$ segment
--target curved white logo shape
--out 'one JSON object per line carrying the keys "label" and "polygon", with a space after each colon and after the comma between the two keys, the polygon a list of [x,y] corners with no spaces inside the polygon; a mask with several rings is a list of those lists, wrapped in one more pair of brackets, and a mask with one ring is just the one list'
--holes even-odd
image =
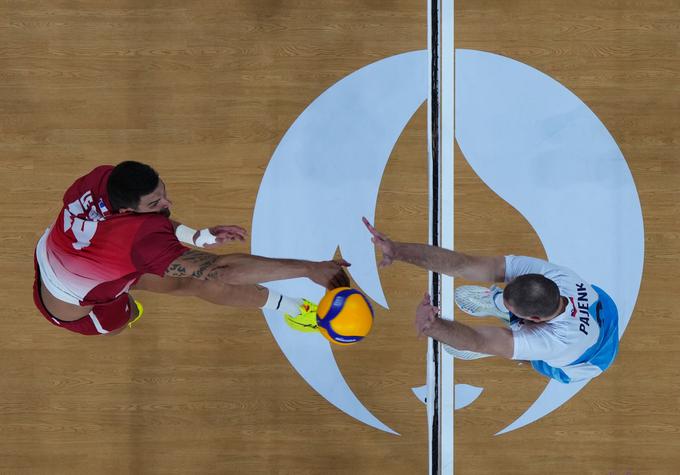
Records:
{"label": "curved white logo shape", "polygon": [[[629,170],[613,139],[584,103],[557,82],[530,67],[504,57],[476,51],[457,50],[456,137],[467,160],[486,184],[523,214],[538,233],[550,260],[574,268],[580,275],[607,290],[619,306],[621,335],[627,326],[639,290],[643,256],[643,232],[639,200]],[[359,70],[335,84],[308,107],[287,132],[271,160],[260,187],[253,220],[252,252],[261,255],[328,260],[339,246],[344,257],[353,263],[351,273],[358,285],[375,300],[386,306],[375,264],[374,251],[359,220],[361,214],[373,218],[380,180],[390,153],[407,121],[427,97],[427,53],[420,51],[387,58]],[[293,366],[316,391],[346,413],[374,427],[392,432],[362,405],[347,386],[335,362],[329,344],[319,336],[298,334],[286,328],[279,313],[266,311],[265,315],[275,338]],[[528,411],[500,433],[519,428],[546,415],[575,395],[586,383],[563,385],[552,381]],[[271,283],[270,287],[284,293],[318,300],[324,291],[303,279]],[[456,390],[470,404],[482,389],[458,384]]]}
{"label": "curved white logo shape", "polygon": [[[535,230],[545,249],[549,260],[571,268],[588,281],[605,289],[616,302],[619,312],[619,336],[623,334],[630,319],[639,290],[644,256],[644,232],[639,197],[629,169],[617,145],[605,127],[582,101],[554,79],[522,63],[500,56],[477,51],[463,50],[456,53],[456,138],[466,159],[482,180],[497,194],[521,213]],[[551,380],[542,394],[522,416],[498,434],[508,432],[539,419],[563,404],[584,387],[587,382],[565,385]],[[512,235],[508,234],[508,246],[512,247]]]}
{"label": "curved white logo shape", "polygon": [[[361,221],[362,215],[373,219],[381,179],[390,153],[410,118],[427,97],[427,68],[419,53],[408,53],[389,58],[367,66],[345,78],[323,93],[301,114],[282,139],[267,168],[257,197],[252,226],[252,253],[266,256],[326,260],[332,258],[339,245],[343,258],[352,263],[350,270],[355,281],[366,293],[383,306],[387,306],[375,264],[375,252]],[[338,369],[328,342],[319,335],[300,334],[289,329],[278,312],[266,311],[265,316],[272,332],[287,358],[305,380],[326,399],[353,417],[382,430],[394,432],[367,411],[350,390]],[[303,278],[290,281],[272,283],[267,286],[292,296],[301,296],[318,301],[324,290]]]}

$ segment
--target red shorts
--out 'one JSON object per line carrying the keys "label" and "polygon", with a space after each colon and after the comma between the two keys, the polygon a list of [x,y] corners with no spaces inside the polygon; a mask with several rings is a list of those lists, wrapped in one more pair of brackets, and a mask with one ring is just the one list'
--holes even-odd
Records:
{"label": "red shorts", "polygon": [[40,271],[34,255],[35,277],[33,291],[33,297],[35,305],[44,317],[54,325],[71,331],[85,335],[96,335],[108,333],[124,326],[130,319],[130,305],[128,293],[124,293],[118,297],[113,301],[103,305],[97,305],[93,307],[89,314],[75,321],[63,321],[50,314],[45,307],[40,293],[41,283]]}

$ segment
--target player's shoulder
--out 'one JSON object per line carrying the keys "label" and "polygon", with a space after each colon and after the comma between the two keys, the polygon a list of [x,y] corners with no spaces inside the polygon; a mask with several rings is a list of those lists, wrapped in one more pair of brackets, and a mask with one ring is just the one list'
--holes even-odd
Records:
{"label": "player's shoulder", "polygon": [[127,227],[136,228],[144,228],[145,230],[162,229],[174,229],[171,221],[166,217],[158,213],[116,213],[106,219],[106,224],[113,228]]}
{"label": "player's shoulder", "polygon": [[113,216],[105,221],[108,233],[128,239],[134,244],[149,240],[156,241],[163,236],[174,241],[176,239],[172,223],[168,218],[157,213],[127,213]]}
{"label": "player's shoulder", "polygon": [[533,273],[542,274],[549,278],[556,277],[577,276],[576,272],[566,266],[543,259],[534,257],[519,255],[505,255],[506,266],[506,270],[509,274],[518,275]]}
{"label": "player's shoulder", "polygon": [[101,165],[96,167],[78,179],[77,181],[91,183],[96,183],[100,182],[103,178],[108,176],[115,167],[111,165]]}
{"label": "player's shoulder", "polygon": [[94,168],[90,173],[91,174],[101,174],[106,173],[113,170],[115,167],[112,165],[104,164],[106,165],[101,165]]}
{"label": "player's shoulder", "polygon": [[138,213],[133,216],[140,222],[139,227],[140,233],[144,234],[160,232],[168,232],[174,234],[174,226],[169,218],[159,213]]}
{"label": "player's shoulder", "polygon": [[89,190],[95,191],[93,190],[102,186],[102,182],[107,179],[114,167],[110,165],[103,165],[96,167],[89,172],[77,178],[69,188],[68,192],[80,193]]}

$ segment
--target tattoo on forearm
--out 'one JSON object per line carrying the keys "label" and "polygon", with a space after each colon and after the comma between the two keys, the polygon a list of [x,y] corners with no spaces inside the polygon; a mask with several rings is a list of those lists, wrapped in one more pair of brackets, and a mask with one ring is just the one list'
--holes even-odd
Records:
{"label": "tattoo on forearm", "polygon": [[[207,270],[214,265],[219,256],[213,255],[201,251],[189,250],[181,256],[169,266],[165,274],[166,276],[175,277],[185,277],[190,276],[194,278],[201,279],[206,271]],[[210,273],[207,277],[210,278]],[[190,270],[195,268],[195,270]]]}
{"label": "tattoo on forearm", "polygon": [[202,263],[210,260],[210,261],[214,262],[219,256],[206,253],[202,251],[196,250],[189,250],[181,256],[178,260],[182,260],[188,262]]}
{"label": "tattoo on forearm", "polygon": [[165,275],[167,276],[174,277],[182,277],[186,276],[186,268],[182,266],[183,265],[176,263],[172,263],[166,271]]}
{"label": "tattoo on forearm", "polygon": [[[207,259],[199,265],[199,268],[192,273],[192,277],[194,278],[201,279],[203,276],[204,272],[208,269],[213,266],[217,258],[217,256],[210,256],[215,258],[211,259]],[[209,273],[208,278],[210,278],[210,274]]]}

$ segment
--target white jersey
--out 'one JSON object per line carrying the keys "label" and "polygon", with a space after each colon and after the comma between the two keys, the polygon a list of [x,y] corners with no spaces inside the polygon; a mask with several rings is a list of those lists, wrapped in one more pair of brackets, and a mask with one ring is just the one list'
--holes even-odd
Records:
{"label": "white jersey", "polygon": [[537,258],[509,255],[505,257],[506,270],[505,277],[506,283],[519,276],[527,274],[540,274],[556,283],[562,296],[569,300],[564,312],[549,321],[536,323],[514,318],[510,326],[513,334],[514,346],[513,360],[541,360],[555,368],[564,367],[575,361],[597,342],[600,335],[600,327],[592,310],[600,297],[590,284],[569,269]]}

